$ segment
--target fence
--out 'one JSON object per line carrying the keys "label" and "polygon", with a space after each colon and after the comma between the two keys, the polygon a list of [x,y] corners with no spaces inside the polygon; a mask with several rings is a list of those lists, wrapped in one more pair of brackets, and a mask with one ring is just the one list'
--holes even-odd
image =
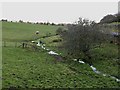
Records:
{"label": "fence", "polygon": [[38,50],[42,51],[39,47],[38,48],[35,42],[34,43],[30,42],[14,42],[2,41],[2,47],[9,47],[22,48],[34,51],[40,51]]}
{"label": "fence", "polygon": [[2,47],[18,47],[23,43],[21,42],[12,42],[6,41],[2,41]]}

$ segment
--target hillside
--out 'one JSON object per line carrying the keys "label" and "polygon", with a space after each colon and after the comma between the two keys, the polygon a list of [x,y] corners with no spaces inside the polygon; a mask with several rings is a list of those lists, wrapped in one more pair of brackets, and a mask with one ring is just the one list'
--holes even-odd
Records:
{"label": "hillside", "polygon": [[[9,22],[2,22],[2,37],[3,35],[2,39],[5,41],[18,41],[31,40],[44,36],[48,35],[48,34],[52,35],[56,33],[55,32],[59,26],[52,25],[54,26],[50,25],[45,25],[35,24],[23,23]],[[39,35],[36,35],[35,32],[38,31],[40,32]]]}
{"label": "hillside", "polygon": [[[75,88],[73,87],[82,88],[95,88],[99,87],[104,88],[114,88],[118,86],[118,84],[115,80],[108,77],[104,77],[100,75],[95,74],[89,66],[84,64],[80,64],[76,62],[63,63],[63,62],[56,61],[56,59],[52,56],[49,55],[45,52],[36,52],[30,51],[32,52],[19,48],[14,48],[6,47],[8,48],[3,48],[3,88],[8,88],[12,87],[17,88],[67,88]],[[74,70],[75,69],[77,70]]]}
{"label": "hillside", "polygon": [[[73,61],[71,58],[66,58],[66,54],[65,49],[58,47],[62,44],[62,40],[61,42],[53,42],[53,40],[60,39],[60,36],[55,33],[57,29],[59,26],[44,25],[34,24],[19,23],[11,22],[3,22],[2,31],[3,36],[2,38],[4,44],[4,40],[6,42],[6,46],[5,47],[3,43],[2,60],[2,76],[3,88],[118,88],[119,86],[119,82],[118,82],[114,79],[109,76],[104,76],[97,74],[92,70],[88,64],[84,64]],[[97,53],[93,55],[96,56],[93,65],[100,71],[109,75],[118,76],[118,67],[117,63],[118,55],[118,49],[116,45],[112,44],[108,44],[106,45],[102,45],[102,47],[94,49],[93,51]],[[48,54],[48,51],[45,50],[40,47],[36,48],[40,50],[35,50],[31,47],[26,48],[18,47],[21,43],[17,44],[16,48],[15,46],[15,42],[29,41],[30,42],[33,40],[38,41],[38,39],[43,40],[41,41],[45,42],[45,47],[46,47],[58,53],[61,53],[61,56],[57,56]],[[47,34],[51,33],[51,35],[56,35],[54,36],[53,36],[42,38],[44,36],[49,35]],[[40,33],[37,37],[35,34],[36,31],[39,31]]]}

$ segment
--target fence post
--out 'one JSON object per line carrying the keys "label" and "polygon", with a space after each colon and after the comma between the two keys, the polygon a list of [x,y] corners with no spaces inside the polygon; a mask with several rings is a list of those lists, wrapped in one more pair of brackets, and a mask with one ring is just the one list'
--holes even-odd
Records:
{"label": "fence post", "polygon": [[25,44],[23,41],[22,46],[23,49],[25,45]]}
{"label": "fence post", "polygon": [[4,45],[2,46],[6,47],[6,42],[4,40]]}

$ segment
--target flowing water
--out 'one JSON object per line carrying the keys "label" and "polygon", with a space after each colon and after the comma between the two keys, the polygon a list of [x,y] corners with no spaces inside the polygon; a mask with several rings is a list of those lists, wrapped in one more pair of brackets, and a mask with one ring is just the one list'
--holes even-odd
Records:
{"label": "flowing water", "polygon": [[[90,67],[93,71],[94,72],[97,74],[99,74],[105,77],[106,76],[107,78],[107,76],[111,78],[117,80],[115,81],[120,82],[120,79],[117,78],[108,74],[103,73],[97,70],[93,65],[89,65]],[[39,46],[45,50],[49,51],[48,52],[48,54],[55,55],[59,55],[57,56],[61,55],[57,53],[56,52],[49,49],[45,48],[45,45],[43,45],[38,42],[37,46]],[[72,59],[75,61],[77,61],[81,64],[88,64],[84,62],[84,61],[76,59]]]}

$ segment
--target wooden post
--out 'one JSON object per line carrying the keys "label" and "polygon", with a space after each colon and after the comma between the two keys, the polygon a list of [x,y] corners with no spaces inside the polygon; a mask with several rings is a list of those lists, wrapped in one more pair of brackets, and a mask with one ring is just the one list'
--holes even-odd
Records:
{"label": "wooden post", "polygon": [[25,48],[27,48],[27,43],[25,43]]}
{"label": "wooden post", "polygon": [[4,47],[6,47],[6,42],[4,40]]}
{"label": "wooden post", "polygon": [[22,46],[23,49],[25,44],[25,43],[23,41]]}

